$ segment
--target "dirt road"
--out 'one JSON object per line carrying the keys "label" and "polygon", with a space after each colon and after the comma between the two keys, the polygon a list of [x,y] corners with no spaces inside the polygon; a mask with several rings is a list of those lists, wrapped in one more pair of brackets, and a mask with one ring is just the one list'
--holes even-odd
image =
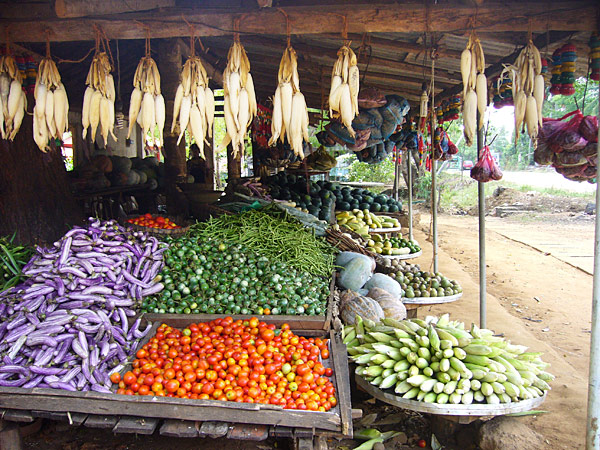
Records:
{"label": "dirt road", "polygon": [[[512,228],[507,223],[490,221],[487,231],[487,256],[488,290],[487,327],[503,333],[515,343],[527,345],[534,351],[544,351],[543,359],[552,365],[549,370],[557,377],[543,409],[550,413],[522,419],[543,435],[549,448],[564,449],[584,448],[585,440],[588,365],[589,358],[592,276],[566,263],[546,252],[535,249],[534,236],[547,234],[550,238],[557,233],[555,225],[550,223],[530,224],[528,234],[522,230],[506,231]],[[419,316],[449,312],[454,317],[469,323],[479,323],[478,251],[477,219],[473,217],[440,215],[438,228],[440,247],[439,269],[447,276],[460,282],[464,291],[464,297],[456,303],[419,310]],[[431,245],[426,242],[426,234],[429,230],[429,218],[424,216],[415,236],[423,246],[424,254],[416,261],[424,269],[429,269],[431,261]],[[582,224],[582,229],[561,236],[574,242],[593,238],[593,223]],[[519,242],[534,242],[530,246]],[[504,237],[508,234],[513,233],[513,238]]]}

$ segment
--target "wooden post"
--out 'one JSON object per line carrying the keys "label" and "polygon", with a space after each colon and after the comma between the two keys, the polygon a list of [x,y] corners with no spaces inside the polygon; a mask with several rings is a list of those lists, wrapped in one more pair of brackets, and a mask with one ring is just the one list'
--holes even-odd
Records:
{"label": "wooden post", "polygon": [[173,215],[188,214],[188,202],[184,194],[177,186],[177,182],[183,181],[187,175],[186,164],[185,143],[183,139],[178,147],[177,142],[177,134],[169,132],[172,121],[173,104],[182,66],[182,56],[180,52],[180,48],[176,43],[176,39],[160,40],[158,47],[158,64],[161,77],[161,89],[166,105],[166,115],[163,154],[165,158],[165,189],[168,213]]}
{"label": "wooden post", "polygon": [[227,166],[228,176],[228,180],[241,177],[241,156],[239,152],[236,158],[233,157],[231,145],[229,145],[227,149],[227,160],[228,168]]}
{"label": "wooden post", "polygon": [[0,449],[5,450],[22,450],[22,442],[21,437],[19,431],[19,427],[18,423],[1,420],[0,423]]}

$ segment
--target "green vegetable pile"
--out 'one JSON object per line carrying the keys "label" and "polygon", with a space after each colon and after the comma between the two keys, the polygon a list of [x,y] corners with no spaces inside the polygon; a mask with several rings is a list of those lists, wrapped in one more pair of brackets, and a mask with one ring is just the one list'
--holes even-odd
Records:
{"label": "green vegetable pile", "polygon": [[23,281],[25,278],[22,273],[22,269],[30,259],[34,251],[30,248],[14,244],[15,234],[11,237],[0,237],[0,292],[15,286]]}
{"label": "green vegetable pile", "polygon": [[335,251],[324,239],[316,237],[287,213],[272,206],[267,206],[259,210],[250,210],[241,214],[229,215],[213,218],[206,222],[197,224],[192,228],[191,233],[205,239],[211,239],[229,244],[242,244],[246,249],[275,262],[281,261],[298,271],[305,271],[315,275],[330,278],[334,269]]}
{"label": "green vegetable pile", "polygon": [[439,272],[435,273],[420,271],[421,270],[413,271],[409,270],[403,272],[401,267],[397,272],[393,272],[388,274],[400,284],[405,293],[405,297],[409,298],[420,297],[440,297],[456,295],[462,292],[462,289],[456,281],[446,278]]}
{"label": "green vegetable pile", "polygon": [[165,239],[170,246],[164,254],[165,267],[157,278],[166,286],[160,293],[145,298],[141,307],[143,312],[188,314],[192,313],[225,314],[321,315],[325,313],[329,290],[329,278],[312,274],[305,270],[300,270],[283,261],[272,259],[241,244],[211,237],[189,235],[176,239]]}
{"label": "green vegetable pile", "polygon": [[527,351],[527,347],[512,344],[501,337],[494,336],[492,330],[482,329],[473,324],[470,330],[465,329],[464,323],[450,320],[446,315],[426,321],[414,319],[399,321],[387,318],[378,323],[358,317],[355,325],[345,327],[343,333],[348,352],[357,365],[356,373],[380,389],[390,389],[405,399],[442,404],[458,404],[485,403],[490,404],[511,403],[543,396],[554,376],[545,371],[549,365],[541,360],[541,353]]}

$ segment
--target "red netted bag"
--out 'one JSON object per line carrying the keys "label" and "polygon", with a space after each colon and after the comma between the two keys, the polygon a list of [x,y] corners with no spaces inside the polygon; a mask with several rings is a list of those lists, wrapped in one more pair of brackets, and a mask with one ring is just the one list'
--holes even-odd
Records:
{"label": "red netted bag", "polygon": [[582,120],[580,124],[579,131],[582,136],[589,142],[594,143],[598,143],[598,118],[595,116],[585,116]]}
{"label": "red netted bag", "polygon": [[[580,110],[576,110],[558,119],[552,119],[544,118],[542,128],[539,134],[539,138],[542,142],[547,144],[555,153],[559,153],[563,151],[572,152],[576,152],[584,148],[587,144],[587,140],[580,134],[580,126],[584,118]],[[571,117],[569,121],[565,122],[563,121]]]}
{"label": "red netted bag", "polygon": [[490,151],[489,146],[485,146],[482,151],[478,161],[472,169],[471,168],[470,176],[477,181],[484,183],[493,180],[499,181],[502,177],[502,173],[500,169],[497,165]]}

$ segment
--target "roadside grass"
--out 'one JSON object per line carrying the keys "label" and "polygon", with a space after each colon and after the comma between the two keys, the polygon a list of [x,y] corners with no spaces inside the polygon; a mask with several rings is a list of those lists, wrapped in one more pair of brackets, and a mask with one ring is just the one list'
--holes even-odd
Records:
{"label": "roadside grass", "polygon": [[[469,177],[468,173],[461,174],[442,173],[439,181],[440,193],[440,206],[443,208],[449,208],[453,207],[465,210],[476,206],[478,202],[478,183]],[[504,181],[493,181],[484,184],[485,197],[491,196],[497,187],[501,186],[513,189],[524,193],[533,191],[550,196],[569,198],[582,198],[593,202],[595,197],[594,193],[584,192],[575,192],[562,189],[552,188],[545,188],[535,187],[530,185]]]}

